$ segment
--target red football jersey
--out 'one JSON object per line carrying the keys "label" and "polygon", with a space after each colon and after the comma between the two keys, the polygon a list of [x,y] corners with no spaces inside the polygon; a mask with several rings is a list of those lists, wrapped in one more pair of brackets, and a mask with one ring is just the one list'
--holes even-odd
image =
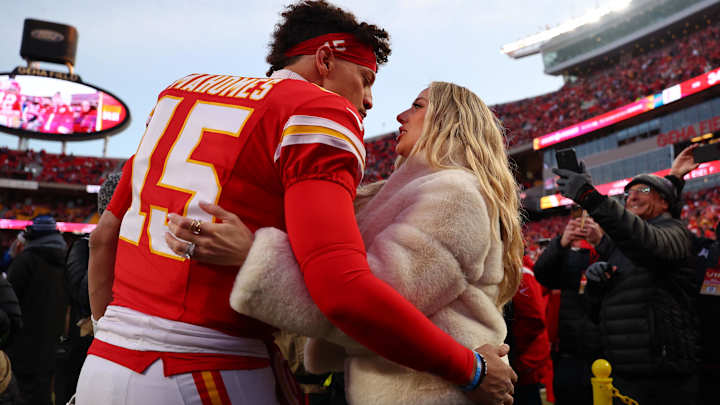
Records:
{"label": "red football jersey", "polygon": [[238,268],[205,264],[176,255],[165,243],[166,215],[172,212],[210,222],[216,219],[198,208],[198,201],[213,202],[234,213],[252,230],[270,226],[285,230],[283,192],[295,182],[310,179],[328,180],[343,185],[353,196],[361,178],[365,161],[362,122],[357,110],[344,98],[305,81],[288,79],[258,78],[195,74],[176,81],[160,94],[142,141],[133,159],[128,162],[123,178],[108,209],[122,219],[116,262],[112,304],[128,307],[147,314],[212,328],[232,335],[255,338],[267,338],[272,330],[269,326],[233,311],[227,302]]}

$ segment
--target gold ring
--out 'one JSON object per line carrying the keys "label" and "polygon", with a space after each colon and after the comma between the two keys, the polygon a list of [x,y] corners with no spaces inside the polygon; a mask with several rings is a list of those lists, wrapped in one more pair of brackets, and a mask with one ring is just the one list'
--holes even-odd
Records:
{"label": "gold ring", "polygon": [[196,235],[200,235],[201,231],[201,226],[202,222],[201,220],[193,219],[189,227],[189,229],[192,233]]}

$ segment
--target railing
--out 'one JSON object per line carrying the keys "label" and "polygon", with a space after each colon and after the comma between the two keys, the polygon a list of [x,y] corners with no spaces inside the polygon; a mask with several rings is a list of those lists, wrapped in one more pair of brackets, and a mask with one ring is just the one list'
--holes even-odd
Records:
{"label": "railing", "polygon": [[592,366],[592,372],[595,377],[591,378],[593,393],[593,405],[613,405],[613,397],[619,398],[624,404],[631,405],[639,405],[638,402],[628,397],[621,394],[612,384],[612,379],[610,376],[612,368],[609,362],[603,359],[597,359]]}

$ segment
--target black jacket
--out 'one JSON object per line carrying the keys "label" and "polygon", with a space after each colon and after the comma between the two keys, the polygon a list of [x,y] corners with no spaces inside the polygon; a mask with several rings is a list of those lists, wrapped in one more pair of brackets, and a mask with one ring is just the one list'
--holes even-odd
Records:
{"label": "black jacket", "polygon": [[695,373],[697,365],[697,322],[694,298],[696,287],[694,266],[690,233],[682,222],[665,213],[646,221],[627,211],[616,201],[597,193],[583,201],[583,206],[607,234],[597,252],[617,269],[611,279],[603,284],[589,283],[586,291],[589,297],[598,297],[598,312],[605,354],[612,365],[614,374],[625,377],[651,378],[655,376],[685,375]]}
{"label": "black jacket", "polygon": [[70,299],[72,310],[71,320],[74,325],[80,319],[89,317],[91,313],[89,301],[88,284],[89,238],[85,236],[74,241],[68,251],[66,259],[66,265],[64,279]]}
{"label": "black jacket", "polygon": [[[701,292],[697,298],[698,313],[700,320],[701,343],[702,351],[701,359],[704,366],[716,369],[720,368],[720,347],[717,346],[720,341],[720,328],[717,327],[717,322],[720,317],[720,295],[704,294]],[[697,284],[701,286],[708,271],[717,271],[720,267],[720,240],[712,240],[704,249],[699,251],[696,270],[697,272]]]}
{"label": "black jacket", "polygon": [[590,360],[596,359],[599,354],[600,346],[599,329],[597,325],[590,320],[588,313],[588,305],[580,291],[580,283],[582,275],[591,262],[590,253],[587,249],[574,250],[570,248],[564,248],[560,243],[561,235],[552,240],[537,260],[533,268],[537,281],[548,289],[561,289],[561,296],[558,325],[559,352]]}
{"label": "black jacket", "polygon": [[67,303],[67,298],[62,279],[65,254],[65,245],[60,234],[54,234],[30,242],[27,246],[13,261],[8,272],[8,280],[12,285],[19,300],[22,311],[23,326],[7,350],[13,365],[13,369],[23,373],[50,373],[54,368],[55,351],[57,340],[64,328]]}

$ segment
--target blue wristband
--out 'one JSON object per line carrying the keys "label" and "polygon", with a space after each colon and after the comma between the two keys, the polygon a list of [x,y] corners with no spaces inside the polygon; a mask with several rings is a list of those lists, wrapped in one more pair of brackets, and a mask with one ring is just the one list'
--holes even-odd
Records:
{"label": "blue wristband", "polygon": [[486,374],[486,364],[484,359],[478,352],[473,352],[476,361],[475,372],[472,381],[466,385],[460,387],[461,391],[468,392],[474,390],[481,382],[483,378]]}

